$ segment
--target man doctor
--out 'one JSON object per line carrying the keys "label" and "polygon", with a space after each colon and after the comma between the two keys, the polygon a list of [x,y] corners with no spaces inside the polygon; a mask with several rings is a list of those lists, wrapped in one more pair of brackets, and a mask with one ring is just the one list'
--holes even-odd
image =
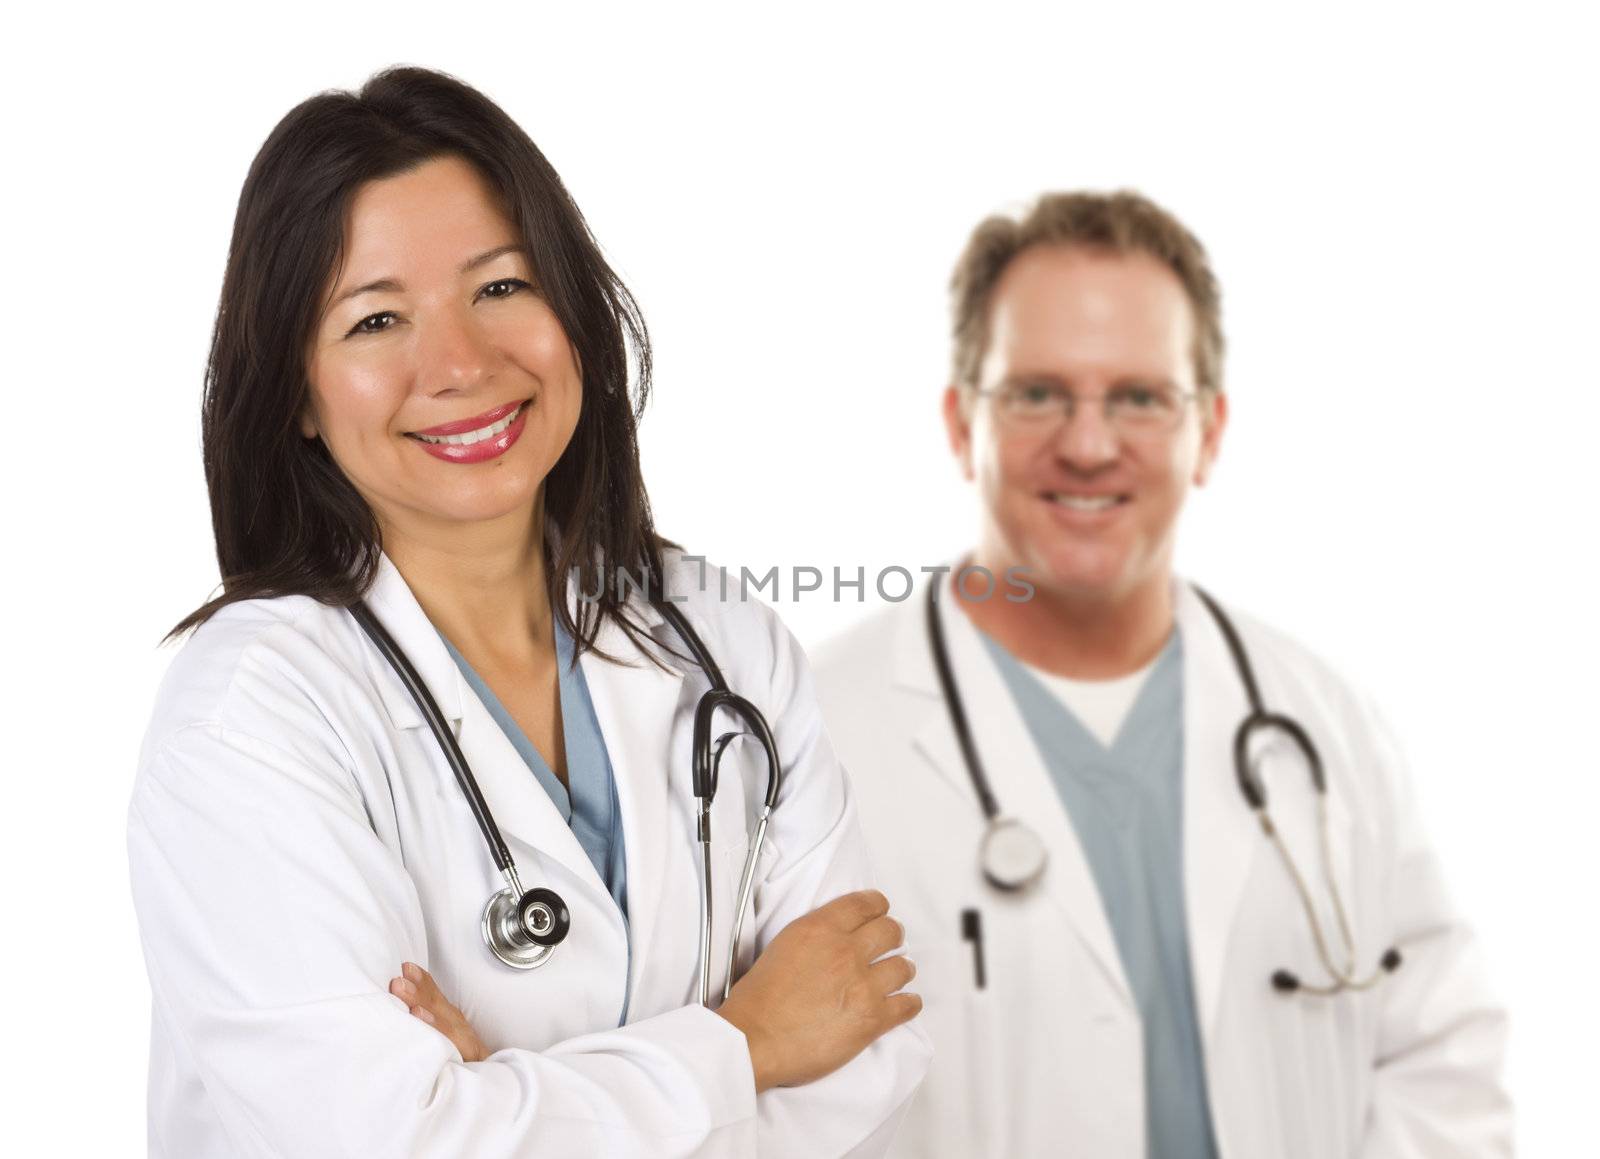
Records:
{"label": "man doctor", "polygon": [[[820,649],[815,658],[825,720],[858,790],[862,821],[915,962],[936,1058],[895,1145],[904,1156],[1139,1156],[1250,1159],[1508,1155],[1512,1114],[1500,1077],[1506,1018],[1482,982],[1473,936],[1449,900],[1392,737],[1367,701],[1294,641],[1222,605],[1213,614],[1193,585],[1173,575],[1173,546],[1184,500],[1212,471],[1227,421],[1218,287],[1202,245],[1169,213],[1135,193],[1046,195],[1022,218],[993,217],[977,227],[952,276],[954,367],[942,404],[953,454],[982,499],[975,547],[908,598]],[[1252,711],[1245,663],[1264,711],[1293,719],[1316,754],[1327,789],[1319,802],[1310,757],[1287,730],[1259,729],[1244,745],[1265,812],[1247,800],[1235,761],[1235,732]],[[934,657],[935,628],[971,742],[969,762]]]}

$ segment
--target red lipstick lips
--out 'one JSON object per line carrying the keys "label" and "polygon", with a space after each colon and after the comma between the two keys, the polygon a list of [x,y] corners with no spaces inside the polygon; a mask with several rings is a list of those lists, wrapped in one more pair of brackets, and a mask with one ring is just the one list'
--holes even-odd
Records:
{"label": "red lipstick lips", "polygon": [[[499,457],[515,443],[524,429],[532,400],[519,400],[470,418],[443,424],[408,434],[426,453],[444,461],[459,464],[481,463]],[[464,440],[475,434],[479,436],[469,442]]]}
{"label": "red lipstick lips", "polygon": [[525,400],[518,400],[493,409],[478,416],[416,431],[411,434],[442,437],[463,434],[489,426],[516,410]]}

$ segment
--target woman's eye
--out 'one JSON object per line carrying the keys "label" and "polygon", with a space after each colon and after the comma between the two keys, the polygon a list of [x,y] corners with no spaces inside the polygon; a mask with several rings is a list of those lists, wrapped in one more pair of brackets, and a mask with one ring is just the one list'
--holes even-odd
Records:
{"label": "woman's eye", "polygon": [[[506,278],[490,283],[484,287],[482,292],[493,298],[502,298],[510,296],[523,288],[531,288],[528,282],[515,278]],[[502,292],[491,292],[501,288],[504,288]]]}
{"label": "woman's eye", "polygon": [[393,312],[385,311],[362,319],[350,330],[349,335],[379,333],[388,328],[388,325],[371,325],[386,319],[392,319],[394,316]]}
{"label": "woman's eye", "polygon": [[[530,282],[517,278],[505,278],[486,284],[479,293],[494,299],[506,298],[523,289],[532,289]],[[390,328],[386,321],[396,317],[393,311],[385,311],[362,319],[349,331],[349,335],[380,333]]]}

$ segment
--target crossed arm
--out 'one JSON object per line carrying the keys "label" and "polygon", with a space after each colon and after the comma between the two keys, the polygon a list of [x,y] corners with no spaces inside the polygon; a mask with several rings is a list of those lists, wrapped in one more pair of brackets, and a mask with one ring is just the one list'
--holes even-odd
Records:
{"label": "crossed arm", "polygon": [[[889,915],[887,898],[873,889],[844,895],[793,921],[778,934],[747,974],[738,981],[717,1013],[746,1035],[758,1094],[774,1087],[802,1085],[833,1072],[883,1034],[915,1016],[923,1005],[918,995],[901,991],[915,976],[915,965],[905,956],[891,953],[903,944],[903,926]],[[410,1013],[448,1038],[466,1062],[483,1061],[490,1053],[470,1023],[419,964],[406,962],[388,990],[407,1004]]]}

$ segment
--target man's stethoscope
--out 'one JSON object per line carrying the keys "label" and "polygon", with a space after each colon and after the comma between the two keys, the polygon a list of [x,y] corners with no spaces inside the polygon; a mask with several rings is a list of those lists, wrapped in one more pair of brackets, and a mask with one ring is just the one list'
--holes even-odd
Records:
{"label": "man's stethoscope", "polygon": [[[1292,718],[1265,710],[1249,657],[1232,622],[1207,592],[1194,588],[1220,628],[1252,708],[1234,735],[1234,761],[1240,790],[1285,864],[1302,902],[1321,962],[1333,982],[1313,987],[1285,968],[1274,972],[1270,982],[1278,991],[1330,996],[1348,989],[1365,990],[1399,967],[1403,958],[1393,946],[1382,955],[1378,970],[1359,978],[1351,929],[1331,865],[1326,780],[1319,753],[1304,728]],[[949,659],[937,605],[938,583],[929,583],[926,609],[928,638],[942,691],[969,775],[988,823],[979,851],[980,868],[991,885],[1006,892],[1024,891],[1041,878],[1048,858],[1045,845],[1036,832],[1020,820],[1003,816],[980,760]],[[1316,793],[1323,868],[1345,955],[1343,968],[1335,962],[1305,881],[1268,813],[1267,793],[1251,755],[1251,742],[1268,733],[1285,734],[1305,757]]]}
{"label": "man's stethoscope", "polygon": [[[481,920],[481,934],[489,950],[504,964],[524,971],[542,965],[570,930],[571,918],[563,898],[547,887],[523,888],[514,861],[456,739],[425,684],[400,647],[362,601],[356,601],[349,610],[411,694],[452,769],[506,885],[487,900]],[[731,989],[734,959],[770,814],[777,801],[783,775],[774,740],[764,716],[754,705],[731,691],[704,644],[677,607],[663,599],[651,602],[671,624],[709,680],[710,689],[701,696],[695,711],[692,751],[693,791],[699,801],[698,834],[704,866],[700,933],[699,1000],[709,1006],[712,903],[711,805],[716,793],[720,761],[727,744],[738,736],[753,735],[765,751],[768,773],[767,792],[748,847],[740,883],[723,996]],[[749,731],[725,733],[712,742],[712,719],[719,708],[731,712]]]}

